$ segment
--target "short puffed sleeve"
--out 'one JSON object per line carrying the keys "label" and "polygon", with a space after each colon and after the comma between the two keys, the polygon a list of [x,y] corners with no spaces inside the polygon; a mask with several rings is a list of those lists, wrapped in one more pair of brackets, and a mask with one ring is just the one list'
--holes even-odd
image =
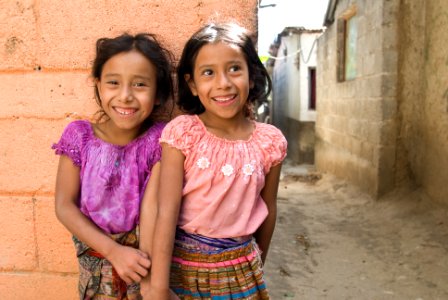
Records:
{"label": "short puffed sleeve", "polygon": [[161,143],[165,143],[181,151],[185,156],[189,155],[193,146],[198,142],[201,137],[203,133],[203,129],[197,121],[196,116],[192,115],[182,115],[177,117],[168,123],[162,132],[161,137],[159,141]]}
{"label": "short puffed sleeve", "polygon": [[77,120],[67,125],[63,132],[59,142],[52,145],[52,149],[55,149],[55,154],[60,155],[65,155],[69,157],[73,162],[77,166],[81,166],[82,160],[82,149],[91,126],[88,121]]}
{"label": "short puffed sleeve", "polygon": [[257,123],[261,127],[257,136],[257,140],[262,150],[263,155],[265,159],[265,163],[264,167],[266,172],[268,173],[270,168],[279,164],[283,161],[286,156],[287,152],[287,141],[281,131],[272,125],[264,123]]}

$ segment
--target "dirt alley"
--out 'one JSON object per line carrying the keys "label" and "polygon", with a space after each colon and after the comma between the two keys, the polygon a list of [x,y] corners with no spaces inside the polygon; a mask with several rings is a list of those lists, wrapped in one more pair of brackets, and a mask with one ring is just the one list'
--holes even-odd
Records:
{"label": "dirt alley", "polygon": [[316,173],[311,166],[293,166],[286,163],[283,168],[278,197],[278,215],[277,224],[265,267],[266,279],[272,300],[291,299],[412,299],[417,300],[448,299],[448,208],[432,203],[423,193],[405,188],[393,192],[376,201],[353,186],[330,175]]}

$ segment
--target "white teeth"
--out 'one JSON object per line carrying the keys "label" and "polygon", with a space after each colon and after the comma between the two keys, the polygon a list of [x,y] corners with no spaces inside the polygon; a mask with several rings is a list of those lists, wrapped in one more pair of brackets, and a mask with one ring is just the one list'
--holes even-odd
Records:
{"label": "white teeth", "polygon": [[124,110],[117,108],[114,109],[120,114],[123,115],[129,115],[133,113],[134,113],[135,110]]}
{"label": "white teeth", "polygon": [[235,97],[234,96],[231,96],[227,97],[215,97],[214,100],[218,102],[223,102],[231,100]]}

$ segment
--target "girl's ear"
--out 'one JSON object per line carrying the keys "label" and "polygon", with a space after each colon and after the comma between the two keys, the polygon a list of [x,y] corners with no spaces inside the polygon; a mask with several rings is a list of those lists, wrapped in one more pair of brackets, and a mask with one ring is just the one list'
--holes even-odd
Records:
{"label": "girl's ear", "polygon": [[250,79],[249,84],[250,89],[254,88],[255,84],[253,80],[251,80]]}
{"label": "girl's ear", "polygon": [[95,83],[96,88],[98,91],[99,93],[100,91],[100,80],[97,78],[92,79],[94,80],[94,85]]}
{"label": "girl's ear", "polygon": [[191,74],[186,74],[185,73],[184,78],[188,85],[192,94],[195,96],[199,95],[198,94],[197,91],[196,86],[193,79],[190,75]]}

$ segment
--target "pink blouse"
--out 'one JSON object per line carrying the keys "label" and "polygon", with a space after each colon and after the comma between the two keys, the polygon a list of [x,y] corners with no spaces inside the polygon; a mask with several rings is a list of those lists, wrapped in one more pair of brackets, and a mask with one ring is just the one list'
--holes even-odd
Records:
{"label": "pink blouse", "polygon": [[183,199],[178,224],[185,231],[215,238],[227,238],[244,236],[253,234],[264,221],[268,213],[267,206],[259,194],[264,186],[266,174],[270,171],[271,167],[280,164],[286,155],[287,142],[281,131],[269,124],[254,122],[255,128],[252,134],[248,140],[227,140],[216,136],[209,132],[197,115],[182,115],[169,122],[161,134],[160,142],[166,143],[178,149],[185,155]]}

